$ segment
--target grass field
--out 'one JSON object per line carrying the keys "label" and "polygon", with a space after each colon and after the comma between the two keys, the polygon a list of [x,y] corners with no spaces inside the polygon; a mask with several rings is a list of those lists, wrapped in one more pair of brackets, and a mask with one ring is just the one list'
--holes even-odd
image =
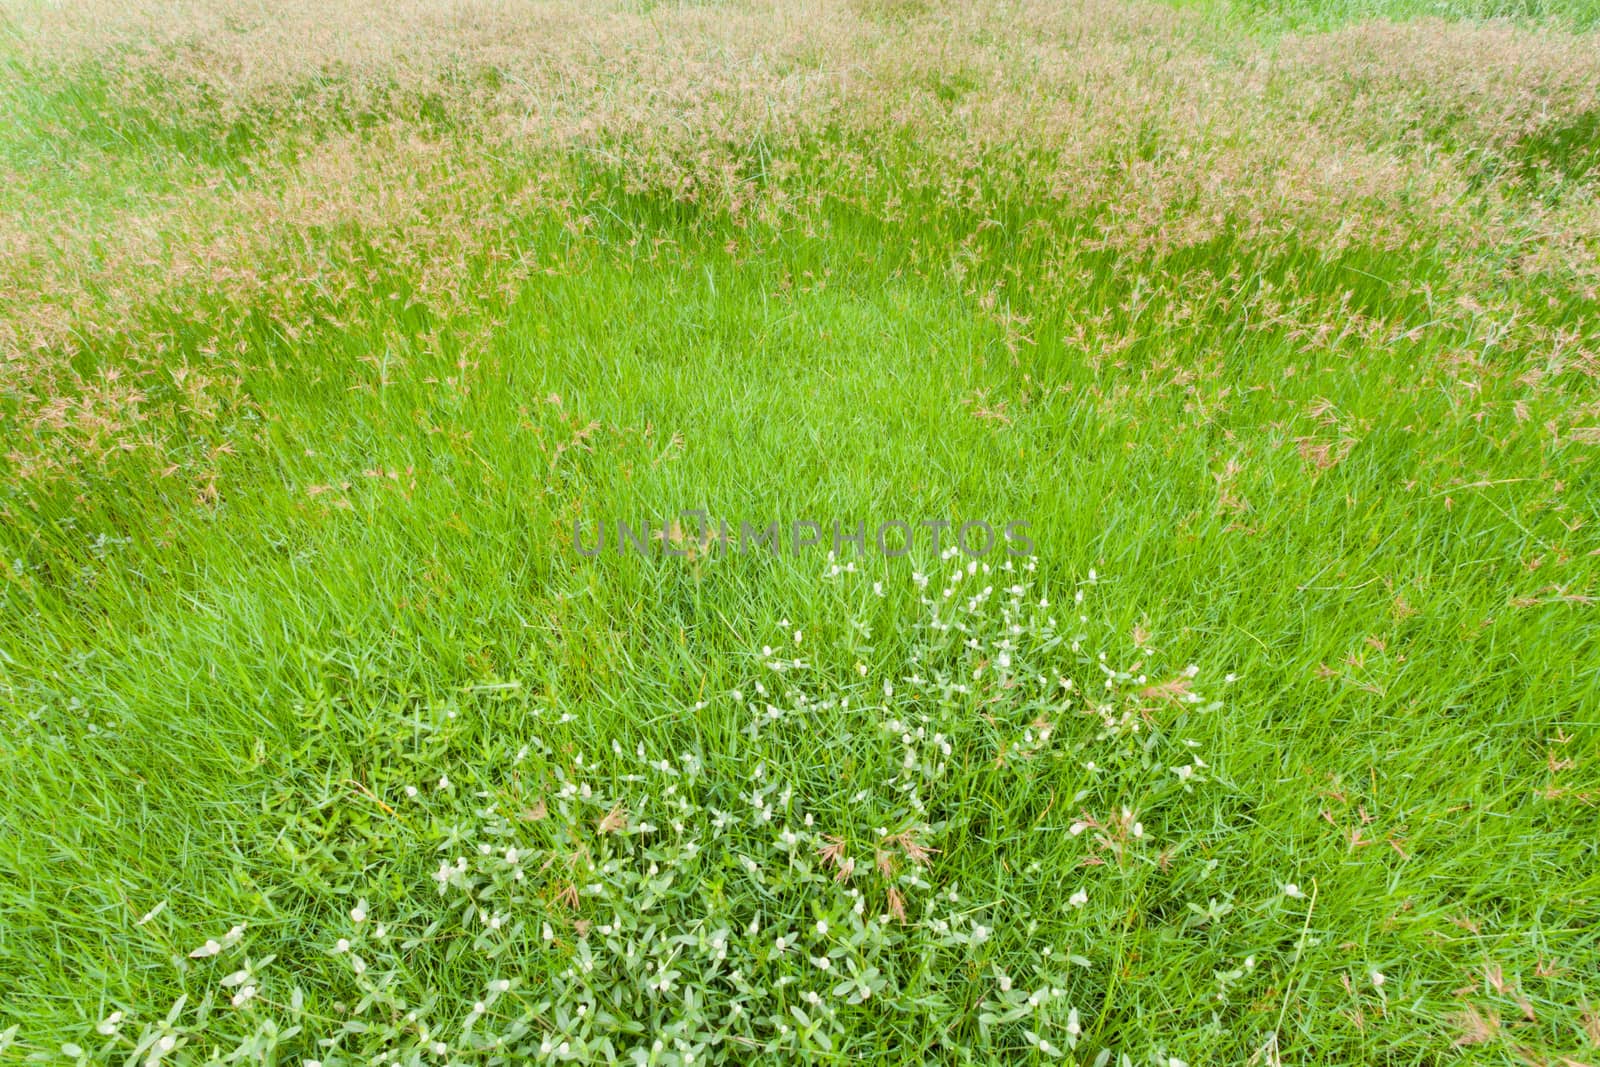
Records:
{"label": "grass field", "polygon": [[[1600,87],[1595,2],[1190,4],[809,0],[805,4],[253,2],[4,2],[0,48],[0,1062],[383,1064],[1050,1061],[1090,1064],[1600,1064]],[[686,511],[781,532],[779,548],[703,543]],[[653,524],[648,554],[592,550],[597,523]],[[979,559],[950,545],[956,526],[1028,524]],[[892,558],[872,541],[890,523],[952,522],[937,552],[928,526]]]}

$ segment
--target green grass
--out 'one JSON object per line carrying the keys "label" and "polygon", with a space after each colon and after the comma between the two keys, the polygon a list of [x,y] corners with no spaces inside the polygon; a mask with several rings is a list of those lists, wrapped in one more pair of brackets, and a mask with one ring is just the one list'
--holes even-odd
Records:
{"label": "green grass", "polygon": [[1328,29],[1366,20],[1405,21],[1424,17],[1457,21],[1491,20],[1580,31],[1590,30],[1600,23],[1600,5],[1589,0],[1169,0],[1181,8],[1211,12],[1223,19],[1249,22],[1263,33]]}
{"label": "green grass", "polygon": [[[848,192],[823,199],[806,227],[743,222],[632,184],[603,158],[505,153],[492,162],[505,202],[485,206],[501,242],[540,268],[513,273],[495,256],[468,263],[473,293],[444,314],[384,233],[306,231],[358,281],[237,306],[182,281],[73,358],[84,382],[106,367],[134,367],[162,452],[108,453],[58,483],[8,476],[0,493],[0,776],[0,1057],[142,1061],[170,1034],[169,1060],[489,1063],[555,1054],[675,1058],[989,1062],[1042,1058],[1039,1037],[1083,1063],[1546,1063],[1594,1060],[1600,948],[1600,726],[1595,445],[1568,431],[1594,395],[1582,369],[1504,340],[1515,325],[1595,333],[1593,303],[1570,278],[1494,279],[1462,315],[1447,254],[1227,236],[1169,254],[1095,250],[1092,219],[1019,194],[997,227],[931,198],[888,224]],[[153,111],[108,126],[94,81],[38,91],[0,145],[42,199],[88,212],[156,202],[200,174],[274,187],[253,133],[193,132]],[[968,575],[944,598],[958,560],[855,558],[856,572],[832,575],[823,553],[586,559],[573,550],[573,522],[663,520],[689,508],[747,521],[1027,520],[1038,567]],[[81,120],[106,170],[80,180],[50,176],[47,132]],[[1344,307],[1394,324],[1390,341],[1313,343],[1299,325],[1338,320]],[[176,367],[239,379],[209,415],[186,403]],[[0,445],[34,449],[55,440],[6,393]],[[1594,131],[1589,119],[1526,146],[1531,157],[1574,160]],[[822,190],[833,146],[785,147]],[[1278,324],[1256,317],[1269,290],[1301,303]],[[819,852],[833,835],[858,866],[844,881]],[[1111,725],[1075,694],[1102,687],[1110,667]],[[925,626],[930,610],[970,619],[972,637]],[[1025,579],[1018,634],[996,607]],[[981,301],[1009,280],[1011,328]],[[473,132],[441,122],[433,134],[471,154]],[[948,607],[991,583],[997,601],[965,612]],[[1188,675],[1194,702],[1146,689]],[[672,959],[677,983],[657,990],[655,959]],[[894,888],[909,917],[879,923]],[[764,645],[807,665],[775,672]],[[568,199],[514,202],[530,186]]]}

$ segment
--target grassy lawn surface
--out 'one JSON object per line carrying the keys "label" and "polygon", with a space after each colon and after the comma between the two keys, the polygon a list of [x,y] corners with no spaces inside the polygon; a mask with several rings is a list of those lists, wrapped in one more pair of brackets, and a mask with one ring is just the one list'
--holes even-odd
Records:
{"label": "grassy lawn surface", "polygon": [[[28,2],[4,0],[0,48],[0,1062],[425,1064],[572,1063],[1600,1064],[1600,389],[1600,8],[1578,2],[1190,4],[826,0],[789,4]],[[778,550],[701,543],[691,512],[781,533]],[[895,557],[873,545],[887,522],[953,524]],[[979,521],[999,535],[981,558],[952,546],[953,529]],[[617,521],[654,530],[647,555],[615,550]]]}

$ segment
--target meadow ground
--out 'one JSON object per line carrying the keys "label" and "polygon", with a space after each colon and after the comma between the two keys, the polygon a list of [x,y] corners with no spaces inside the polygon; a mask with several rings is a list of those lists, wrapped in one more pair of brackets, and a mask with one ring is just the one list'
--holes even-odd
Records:
{"label": "meadow ground", "polygon": [[[1600,9],[1592,3],[1271,5],[836,0],[783,4],[72,2],[5,1],[0,82],[0,1061],[379,1064],[1038,1061],[1102,1064],[1600,1064],[1600,525],[1600,199]],[[665,520],[688,508],[732,522],[1028,521],[1034,557],[767,551],[580,555],[573,522]]]}

